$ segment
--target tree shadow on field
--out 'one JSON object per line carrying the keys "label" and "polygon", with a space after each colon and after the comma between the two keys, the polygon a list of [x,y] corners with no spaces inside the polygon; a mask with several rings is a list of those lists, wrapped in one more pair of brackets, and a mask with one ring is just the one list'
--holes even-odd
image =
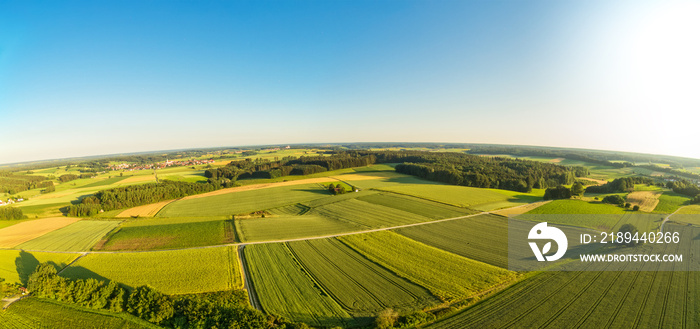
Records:
{"label": "tree shadow on field", "polygon": [[[72,266],[66,269],[61,275],[61,276],[71,280],[82,279],[95,279],[99,281],[108,282],[113,280],[104,277],[88,269],[81,266]],[[119,282],[119,284],[130,292],[133,291],[134,288],[130,286],[123,283]]]}
{"label": "tree shadow on field", "polygon": [[297,192],[306,192],[310,193],[326,195],[330,195],[330,193],[325,189],[292,189],[292,191]]}
{"label": "tree shadow on field", "polygon": [[15,260],[16,271],[18,274],[19,279],[21,284],[26,287],[28,283],[29,276],[35,271],[37,267],[40,263],[32,254],[25,251],[20,251],[19,256]]}

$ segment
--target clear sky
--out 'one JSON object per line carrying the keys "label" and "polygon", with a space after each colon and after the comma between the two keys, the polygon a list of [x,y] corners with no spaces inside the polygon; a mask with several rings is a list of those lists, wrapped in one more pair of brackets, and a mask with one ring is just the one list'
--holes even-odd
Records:
{"label": "clear sky", "polygon": [[196,147],[328,142],[472,142],[577,147],[700,157],[700,19],[700,1],[356,1],[106,1],[0,1],[0,163],[75,156]]}

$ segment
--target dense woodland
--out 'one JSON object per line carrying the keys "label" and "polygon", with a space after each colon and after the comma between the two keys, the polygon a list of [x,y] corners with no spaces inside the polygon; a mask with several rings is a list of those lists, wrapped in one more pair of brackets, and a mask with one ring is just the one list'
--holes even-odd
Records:
{"label": "dense woodland", "polygon": [[14,172],[0,171],[0,193],[14,194],[29,190],[34,188],[41,187],[42,182],[46,181],[48,177],[33,175],[26,175]]}
{"label": "dense woodland", "polygon": [[418,155],[421,163],[404,163],[396,166],[396,172],[413,175],[423,178],[450,184],[486,188],[493,188],[511,190],[523,192],[528,192],[535,188],[546,188],[554,186],[572,184],[576,177],[582,177],[589,174],[587,169],[582,167],[568,167],[547,163],[515,159],[482,157],[472,155],[455,153],[425,153]]}
{"label": "dense woodland", "polygon": [[304,324],[292,323],[282,319],[264,315],[263,313],[247,306],[247,296],[244,291],[229,291],[197,295],[183,295],[171,297],[147,286],[138,287],[131,292],[114,281],[100,281],[95,279],[71,280],[59,276],[55,267],[47,262],[39,265],[34,273],[29,276],[28,289],[37,297],[48,298],[89,308],[106,310],[114,312],[126,312],[148,321],[165,327],[178,328],[309,328]]}

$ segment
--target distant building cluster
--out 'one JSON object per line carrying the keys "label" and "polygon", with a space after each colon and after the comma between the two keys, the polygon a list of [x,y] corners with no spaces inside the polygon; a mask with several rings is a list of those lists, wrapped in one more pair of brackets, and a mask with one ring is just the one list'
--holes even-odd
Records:
{"label": "distant building cluster", "polygon": [[21,202],[25,200],[22,198],[15,198],[17,199],[8,198],[7,202],[0,200],[0,206],[4,206],[16,203],[17,202]]}
{"label": "distant building cluster", "polygon": [[114,170],[123,170],[130,171],[141,170],[160,169],[173,166],[188,166],[206,164],[213,163],[214,159],[200,160],[191,159],[189,160],[176,161],[166,160],[165,162],[152,164],[147,164],[141,165],[124,163],[108,167],[109,169]]}

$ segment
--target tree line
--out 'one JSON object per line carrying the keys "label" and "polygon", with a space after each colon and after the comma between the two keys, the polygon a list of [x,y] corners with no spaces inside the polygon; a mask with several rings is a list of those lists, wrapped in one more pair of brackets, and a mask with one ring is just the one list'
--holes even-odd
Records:
{"label": "tree line", "polygon": [[213,191],[222,187],[221,185],[202,183],[183,182],[164,180],[157,183],[151,183],[114,188],[100,191],[91,196],[86,197],[82,199],[80,204],[68,206],[62,210],[70,216],[93,216],[97,214],[102,210],[106,211],[133,207],[168,200],[184,197],[190,195],[199,194]]}
{"label": "tree line", "polygon": [[626,192],[634,190],[635,184],[647,184],[649,185],[654,184],[654,180],[650,178],[646,177],[638,176],[630,177],[617,178],[612,181],[602,185],[592,186],[587,187],[586,190],[587,193],[615,193]]}
{"label": "tree line", "polygon": [[29,190],[38,187],[43,182],[47,180],[47,177],[35,175],[27,175],[21,174],[14,172],[4,171],[0,171],[0,193],[14,194]]}
{"label": "tree line", "polygon": [[39,265],[29,278],[27,287],[35,296],[52,299],[89,308],[105,310],[113,312],[126,312],[152,323],[170,328],[309,328],[306,324],[293,323],[281,318],[266,315],[246,305],[247,297],[244,291],[239,290],[197,295],[183,295],[172,297],[164,294],[149,286],[140,286],[130,292],[115,281],[102,281],[94,279],[82,279],[72,280],[59,276],[55,267],[48,262]]}

